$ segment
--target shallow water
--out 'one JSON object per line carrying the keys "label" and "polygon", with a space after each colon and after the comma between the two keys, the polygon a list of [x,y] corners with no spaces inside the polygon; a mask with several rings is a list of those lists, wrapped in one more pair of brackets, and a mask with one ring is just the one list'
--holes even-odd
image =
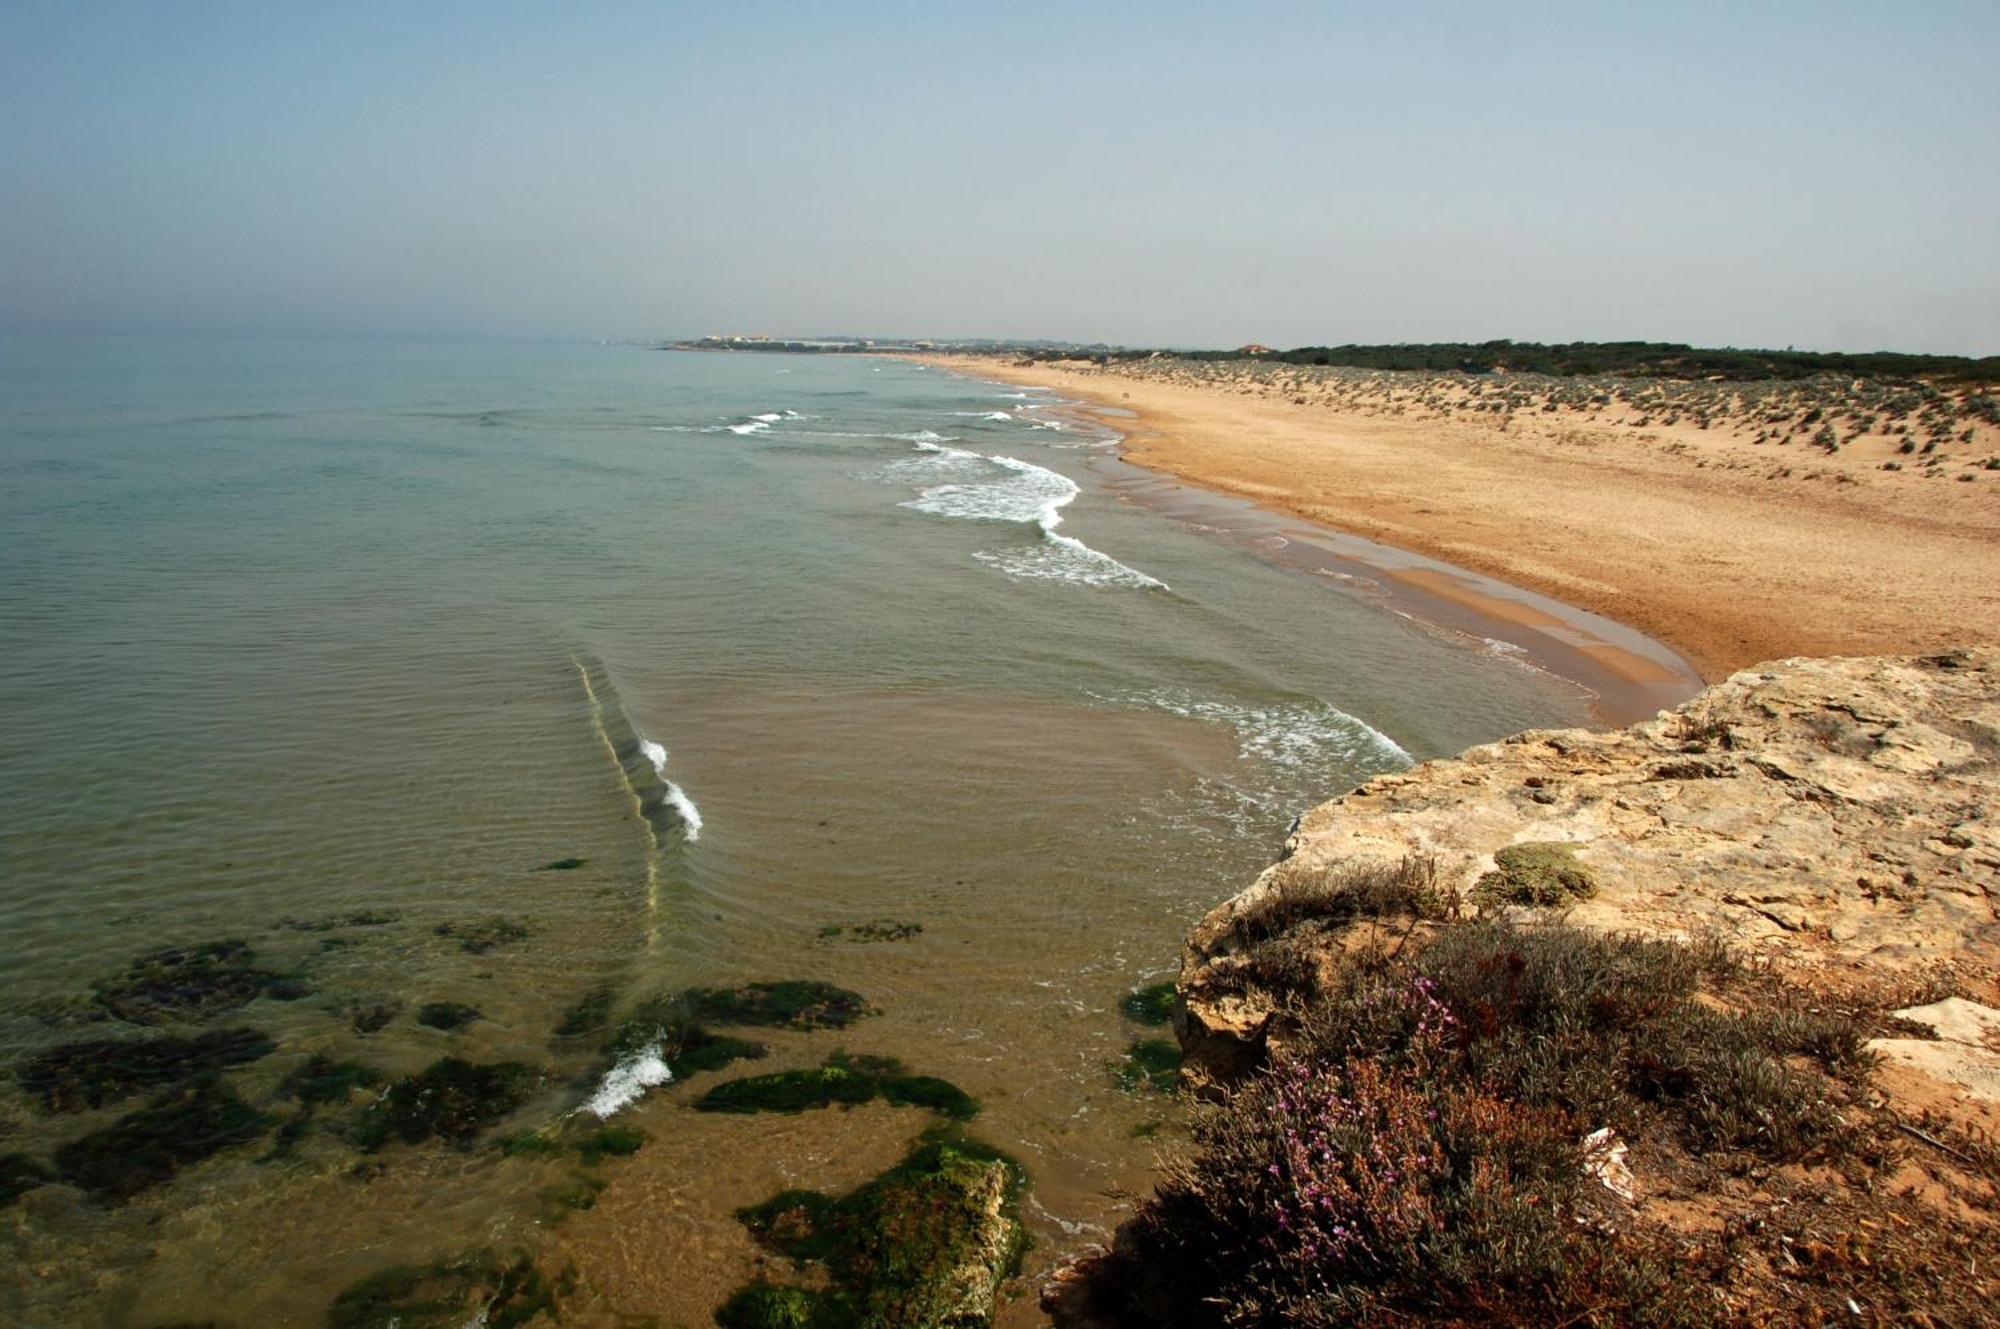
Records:
{"label": "shallow water", "polygon": [[[858,990],[881,1012],[839,1033],[775,1033],[764,1069],[814,1064],[835,1048],[893,1055],[984,1100],[975,1130],[1028,1165],[1034,1270],[1116,1220],[1111,1189],[1144,1185],[1165,1103],[1121,1088],[1113,1067],[1138,1030],[1117,1009],[1132,986],[1172,976],[1186,925],[1267,863],[1296,812],[1375,773],[1532,725],[1583,722],[1583,694],[1117,494],[1093,465],[1108,441],[1041,395],[864,358],[695,355],[616,347],[16,339],[0,348],[0,861],[0,1052],[10,1066],[58,1041],[138,1031],[80,1021],[90,984],[148,948],[232,936],[313,986],[300,1001],[259,1000],[211,1024],[269,1030],[280,1050],[228,1079],[254,1105],[315,1051],[406,1074],[447,1053],[545,1067],[543,1087],[496,1135],[573,1112],[599,1091],[600,1056],[550,1039],[561,1013],[594,983],[615,983],[623,1003],[656,988],[810,976]],[[326,1131],[279,1159],[252,1143],[114,1207],[47,1185],[3,1210],[6,1318],[34,1324],[318,1324],[339,1289],[382,1266],[518,1244],[577,1267],[576,1322],[700,1323],[756,1259],[731,1211],[786,1185],[850,1186],[896,1158],[928,1118],[883,1106],[779,1118],[695,1114],[700,1083],[655,1086],[621,1113],[652,1136],[584,1213],[552,1201],[576,1163],[397,1145],[367,1159]],[[140,1104],[52,1116],[10,1082],[0,1092],[0,1150],[36,1157]],[[476,954],[436,928],[502,917],[529,935]],[[484,1017],[457,1034],[418,1026],[411,1012],[441,999],[476,1005]],[[879,919],[922,924],[912,939],[867,944],[823,930]],[[350,1009],[383,1001],[403,1011],[377,1034],[356,1033]],[[361,910],[394,920],[311,932],[292,925]]]}

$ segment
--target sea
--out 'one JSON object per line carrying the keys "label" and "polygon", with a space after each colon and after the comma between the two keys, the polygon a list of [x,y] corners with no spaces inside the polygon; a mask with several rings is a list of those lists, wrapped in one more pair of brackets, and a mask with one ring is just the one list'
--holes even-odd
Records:
{"label": "sea", "polygon": [[[1124,1012],[1129,993],[1174,978],[1187,927],[1274,859],[1296,814],[1371,777],[1529,727],[1586,723],[1590,697],[1560,678],[1133,496],[1112,420],[1037,390],[861,355],[702,354],[631,345],[17,337],[0,342],[0,1147],[0,1321],[25,1325],[321,1325],[342,1291],[385,1270],[498,1249],[569,1273],[566,1324],[695,1324],[762,1266],[736,1211],[790,1186],[845,1191],[894,1162],[933,1121],[921,1108],[875,1105],[756,1116],[695,1111],[713,1082],[846,1056],[887,1056],[979,1099],[973,1132],[1023,1163],[1028,1286],[1064,1254],[1103,1240],[1182,1134],[1186,1108],[1129,1072],[1133,1042],[1167,1035]],[[254,1029],[272,1050],[220,1073],[255,1135],[114,1196],[53,1180],[66,1147],[147,1108],[146,1092],[52,1111],[27,1068],[66,1044]],[[759,1031],[767,1058],[677,1079],[554,1030],[594,990],[620,1011],[653,992],[799,978],[858,992],[874,1013],[842,1029]],[[535,1067],[528,1101],[474,1140],[363,1149],[344,1124],[388,1085],[448,1057]],[[102,997],[141,955],[225,940],[286,981],[222,1013],[142,1025],[110,1014]],[[498,1146],[582,1114],[634,1127],[644,1147],[608,1160]],[[309,1110],[284,1085],[316,1056],[367,1068],[351,1096]],[[476,1009],[457,1029],[419,1022],[437,1002]],[[1013,1295],[1001,1322],[1038,1323],[1032,1295]]]}

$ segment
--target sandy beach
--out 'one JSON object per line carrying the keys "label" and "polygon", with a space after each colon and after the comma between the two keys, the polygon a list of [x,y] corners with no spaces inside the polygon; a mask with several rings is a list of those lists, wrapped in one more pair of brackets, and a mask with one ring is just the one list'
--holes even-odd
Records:
{"label": "sandy beach", "polygon": [[[932,358],[939,367],[1019,385],[1042,385],[1112,411],[1105,421],[1126,435],[1126,460],[1328,528],[1430,556],[1628,624],[1681,650],[1711,682],[1758,661],[1794,656],[1920,651],[2000,639],[2000,471],[1985,464],[2000,451],[2000,431],[1982,420],[1957,418],[1931,438],[1855,407],[1849,435],[1833,448],[1767,426],[1781,406],[1817,417],[1811,388],[1787,388],[1783,404],[1698,385],[1637,390],[1633,401],[1591,399],[1566,380],[1504,381],[1504,376],[1372,373],[1246,362],[1035,363],[963,355]],[[1436,572],[1390,570],[1436,596],[1483,599],[1488,613],[1514,612]],[[1828,403],[1829,422],[1851,404]]]}

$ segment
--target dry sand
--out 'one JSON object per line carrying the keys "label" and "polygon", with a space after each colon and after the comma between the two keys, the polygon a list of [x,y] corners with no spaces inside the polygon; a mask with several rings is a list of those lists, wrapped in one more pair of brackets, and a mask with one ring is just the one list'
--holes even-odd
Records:
{"label": "dry sand", "polygon": [[1626,623],[1681,650],[1711,682],[1749,664],[1789,656],[1914,652],[2000,640],[2000,472],[1983,466],[2000,441],[1986,424],[1937,453],[1908,457],[1896,435],[1860,436],[1834,453],[1760,429],[1747,413],[1662,422],[1635,406],[1495,405],[1501,375],[1366,374],[1157,361],[1125,365],[1039,364],[953,355],[929,363],[982,378],[1049,388],[1121,412],[1105,422],[1126,435],[1127,460],[1334,529],[1442,559]]}

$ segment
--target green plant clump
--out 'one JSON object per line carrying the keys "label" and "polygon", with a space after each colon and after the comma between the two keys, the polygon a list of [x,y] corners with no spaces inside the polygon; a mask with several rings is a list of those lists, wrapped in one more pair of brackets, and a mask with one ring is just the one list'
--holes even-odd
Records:
{"label": "green plant clump", "polygon": [[241,940],[221,940],[190,946],[164,948],[136,957],[123,972],[93,982],[93,1001],[111,1016],[136,1024],[157,1024],[175,1020],[203,1019],[241,1007],[260,996],[291,1001],[310,994],[311,989],[299,976],[281,974],[253,965],[253,950]]}
{"label": "green plant clump", "polygon": [[459,1329],[474,1322],[488,1329],[514,1329],[545,1313],[555,1319],[571,1282],[567,1276],[547,1279],[525,1254],[506,1259],[481,1253],[425,1267],[401,1266],[384,1269],[353,1284],[338,1295],[327,1313],[329,1329]]}
{"label": "green plant clump", "polygon": [[1474,885],[1474,897],[1484,903],[1553,907],[1589,898],[1597,892],[1596,880],[1590,870],[1575,859],[1577,845],[1568,842],[1548,841],[1510,845],[1494,853],[1496,868],[1482,875]]}
{"label": "green plant clump", "polygon": [[185,1083],[215,1071],[261,1059],[275,1049],[275,1041],[259,1030],[239,1028],[183,1037],[163,1035],[139,1039],[94,1039],[62,1044],[42,1052],[19,1067],[15,1076],[24,1090],[40,1099],[44,1109],[54,1112],[75,1112],[104,1106],[144,1091]]}
{"label": "green plant clump", "polygon": [[791,1190],[738,1214],[753,1235],[766,1248],[799,1262],[819,1262],[828,1277],[824,1289],[782,1287],[762,1280],[745,1286],[717,1314],[718,1323],[750,1329],[868,1325],[973,1326],[989,1323],[1001,1282],[1016,1269],[1026,1241],[1013,1207],[1022,1181],[1019,1166],[986,1145],[961,1138],[936,1140],[919,1148],[895,1167],[842,1198]]}
{"label": "green plant clump", "polygon": [[102,1201],[121,1201],[171,1178],[182,1169],[223,1150],[258,1138],[270,1124],[269,1118],[249,1106],[217,1079],[210,1078],[166,1091],[146,1107],[120,1118],[116,1123],[59,1146],[53,1159],[62,1178]]}
{"label": "green plant clump", "polygon": [[474,1064],[452,1056],[437,1061],[420,1073],[395,1082],[381,1098],[362,1112],[353,1131],[356,1142],[369,1151],[382,1147],[393,1136],[413,1145],[437,1137],[459,1145],[467,1144],[489,1125],[525,1103],[538,1078],[534,1067],[514,1062]]}
{"label": "green plant clump", "polygon": [[796,1112],[838,1104],[849,1106],[881,1099],[898,1106],[921,1106],[951,1119],[967,1120],[981,1110],[976,1100],[948,1082],[935,1077],[908,1075],[901,1063],[889,1058],[849,1057],[838,1052],[819,1068],[786,1071],[728,1081],[714,1087],[692,1105],[699,1111],[733,1113]]}

